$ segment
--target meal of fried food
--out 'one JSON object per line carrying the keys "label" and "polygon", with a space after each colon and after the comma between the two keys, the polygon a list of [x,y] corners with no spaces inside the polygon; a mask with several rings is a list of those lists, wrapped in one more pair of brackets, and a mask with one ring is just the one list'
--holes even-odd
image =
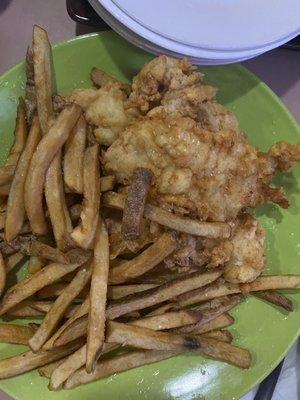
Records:
{"label": "meal of fried food", "polygon": [[75,228],[71,234],[72,239],[81,247],[87,249],[92,247],[95,236],[98,223],[98,219],[100,204],[100,178],[98,154],[99,146],[96,144],[86,149],[84,157],[83,174],[83,197],[84,197],[82,209],[80,215],[80,224]]}
{"label": "meal of fried food", "polygon": [[43,208],[43,189],[47,170],[56,154],[66,141],[72,129],[80,115],[80,110],[77,106],[73,105],[72,106],[65,108],[59,115],[47,133],[39,143],[32,157],[28,171],[25,184],[25,192],[24,196],[25,200],[25,208],[33,232],[38,235],[42,235],[46,234],[48,230]]}
{"label": "meal of fried food", "polygon": [[109,243],[108,234],[104,219],[100,217],[96,233],[94,248],[94,257],[92,265],[92,273],[89,299],[90,297],[90,304],[88,316],[87,342],[86,359],[86,368],[87,372],[92,372],[101,353],[105,338],[106,308],[107,289],[109,265]]}
{"label": "meal of fried food", "polygon": [[5,165],[8,166],[16,166],[18,162],[20,156],[24,148],[27,137],[27,128],[25,110],[25,104],[23,99],[19,97],[19,101],[18,105],[17,110],[16,124],[14,134],[14,141],[12,147],[10,148],[8,156]]}
{"label": "meal of fried food", "polygon": [[86,146],[87,131],[85,118],[81,115],[73,129],[71,134],[65,145],[65,148],[63,162],[64,182],[71,191],[78,193],[83,193],[83,167],[85,146]]}
{"label": "meal of fried food", "polygon": [[135,240],[141,235],[142,229],[143,216],[148,193],[153,175],[151,171],[144,168],[137,168],[133,173],[132,182],[126,197],[124,206],[122,224],[122,235],[125,240]]}
{"label": "meal of fried food", "polygon": [[32,50],[33,56],[34,79],[37,109],[40,123],[43,134],[47,132],[50,122],[54,116],[52,101],[52,90],[51,67],[51,46],[49,42],[48,36],[46,31],[35,24],[33,28]]}
{"label": "meal of fried food", "polygon": [[[216,88],[203,83],[203,75],[185,59],[178,60],[162,55],[148,62],[133,79],[132,84],[123,83],[96,67],[91,72],[92,88],[77,88],[67,95],[53,92],[51,48],[46,31],[34,25],[32,47],[26,54],[26,98],[19,100],[14,141],[5,166],[0,167],[0,287],[0,316],[11,318],[40,318],[40,324],[17,325],[4,323],[0,324],[0,342],[29,345],[30,351],[0,361],[0,380],[37,368],[40,374],[50,379],[49,389],[70,388],[135,367],[158,361],[187,352],[192,352],[244,368],[250,368],[251,358],[249,351],[232,345],[233,335],[225,329],[236,321],[227,313],[251,294],[290,312],[294,304],[276,289],[300,289],[300,275],[267,276],[262,273],[266,260],[264,253],[265,232],[259,221],[247,211],[271,200],[284,208],[289,205],[283,189],[270,184],[277,171],[287,172],[295,162],[300,162],[300,144],[275,143],[266,153],[249,144],[234,115],[215,100]],[[27,277],[10,287],[13,275],[29,255]]]}
{"label": "meal of fried food", "polygon": [[26,177],[31,160],[41,137],[38,117],[36,116],[32,119],[32,123],[24,149],[21,154],[17,164],[11,185],[7,203],[5,227],[5,239],[9,241],[13,240],[20,232],[24,223],[25,215],[24,194]]}

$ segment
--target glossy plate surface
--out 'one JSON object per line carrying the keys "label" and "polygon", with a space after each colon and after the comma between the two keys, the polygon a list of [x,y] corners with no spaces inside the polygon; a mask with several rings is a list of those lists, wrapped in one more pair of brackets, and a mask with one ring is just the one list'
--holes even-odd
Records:
{"label": "glossy plate surface", "polygon": [[[143,367],[137,368],[103,380],[71,390],[52,393],[47,390],[47,379],[39,377],[36,371],[11,379],[0,381],[0,387],[14,398],[21,400],[30,400],[37,398],[61,400],[93,400],[99,397],[103,400],[164,399],[223,400],[238,399],[271,371],[285,354],[299,333],[300,319],[300,293],[291,290],[287,295],[294,300],[295,311],[287,316],[274,307],[252,297],[236,308],[232,315],[237,319],[231,330],[237,344],[250,349],[253,355],[253,366],[246,372],[223,363],[202,358],[198,355],[186,355]],[[229,107],[237,116],[242,128],[248,135],[250,142],[265,150],[275,141],[282,140],[293,142],[300,141],[300,128],[275,95],[259,80],[239,65],[200,68],[205,74],[205,82],[215,85],[219,88],[218,99],[221,103]],[[106,32],[77,38],[55,46],[53,51],[56,81],[58,92],[66,92],[78,87],[90,87],[89,72],[94,65],[121,79],[129,80],[152,56],[131,45],[112,32]],[[291,205],[287,211],[273,205],[264,205],[256,213],[267,232],[266,253],[268,260],[265,274],[284,274],[291,273],[300,274],[300,169],[298,165],[290,174],[276,176],[276,184],[285,186]],[[11,143],[18,95],[24,95],[24,64],[20,63],[0,77],[0,162],[4,162],[6,153]],[[1,358],[24,351],[26,347],[1,344],[0,349]]]}

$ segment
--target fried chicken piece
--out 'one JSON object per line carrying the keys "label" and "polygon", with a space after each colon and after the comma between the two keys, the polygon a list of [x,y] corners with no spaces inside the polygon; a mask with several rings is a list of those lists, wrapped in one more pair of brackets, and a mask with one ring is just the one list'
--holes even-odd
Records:
{"label": "fried chicken piece", "polygon": [[[178,200],[181,208],[187,210],[191,215],[201,220],[218,221],[230,221],[235,219],[241,210],[247,207],[254,208],[267,201],[274,201],[286,207],[287,203],[281,188],[269,189],[269,184],[276,170],[285,170],[290,167],[293,161],[298,161],[300,157],[300,145],[275,144],[268,153],[263,153],[248,143],[245,137],[242,133],[230,129],[214,132],[201,129],[198,123],[190,118],[169,116],[159,117],[151,117],[145,116],[137,119],[126,129],[107,151],[103,158],[104,165],[108,174],[114,174],[120,183],[129,184],[134,168],[141,167],[151,169],[155,177],[150,196],[157,204],[162,205],[167,202],[170,206]],[[219,122],[221,127],[224,122]]]}
{"label": "fried chicken piece", "polygon": [[217,90],[210,86],[202,84],[202,74],[191,65],[186,58],[180,60],[162,55],[145,64],[139,73],[133,78],[132,91],[130,95],[128,104],[139,108],[143,114],[151,110],[151,115],[160,115],[162,112],[171,113],[178,116],[189,116],[196,119],[199,104],[207,100],[213,99]]}
{"label": "fried chicken piece", "polygon": [[118,136],[131,121],[140,114],[136,108],[130,108],[126,106],[128,97],[128,86],[122,83],[112,79],[98,89],[93,88],[85,89],[76,89],[68,95],[63,96],[66,102],[74,102],[82,107],[85,112],[85,116],[88,123],[95,127],[94,132],[95,138],[99,143],[107,146],[111,145]]}
{"label": "fried chicken piece", "polygon": [[265,264],[264,249],[264,240],[265,234],[263,229],[258,221],[248,214],[243,214],[237,221],[233,229],[233,233],[230,241],[232,245],[232,251],[230,260],[225,264],[224,277],[228,282],[239,283],[251,282],[259,276]]}

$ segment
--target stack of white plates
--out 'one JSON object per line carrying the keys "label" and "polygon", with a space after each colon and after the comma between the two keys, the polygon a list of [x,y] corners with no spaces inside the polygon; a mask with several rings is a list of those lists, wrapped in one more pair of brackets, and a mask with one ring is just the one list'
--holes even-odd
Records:
{"label": "stack of white plates", "polygon": [[102,19],[124,38],[147,51],[157,54],[162,53],[177,57],[187,56],[193,63],[205,65],[226,64],[242,61],[256,56],[281,45],[292,39],[300,33],[300,0],[137,0],[88,0]]}

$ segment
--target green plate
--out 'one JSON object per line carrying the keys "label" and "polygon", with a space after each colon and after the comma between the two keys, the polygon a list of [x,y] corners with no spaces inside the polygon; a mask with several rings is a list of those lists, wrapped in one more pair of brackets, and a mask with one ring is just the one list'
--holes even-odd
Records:
{"label": "green plate", "polygon": [[[234,335],[236,344],[250,349],[253,356],[253,365],[249,370],[243,371],[223,363],[203,358],[198,355],[185,355],[161,362],[131,370],[106,379],[71,390],[52,393],[47,390],[47,380],[39,377],[36,371],[18,377],[0,382],[0,388],[16,399],[29,400],[33,398],[54,399],[90,400],[98,398],[119,400],[148,399],[201,399],[218,400],[238,399],[266,376],[277,364],[287,351],[298,335],[300,323],[300,294],[292,291],[288,294],[294,301],[295,311],[288,315],[258,299],[251,297],[232,312],[236,322],[231,330]],[[218,100],[229,108],[236,114],[242,128],[248,135],[250,142],[265,150],[275,141],[282,140],[293,142],[299,141],[300,128],[283,105],[267,86],[241,66],[237,65],[200,68],[205,74],[205,81],[218,87]],[[57,87],[59,93],[78,87],[90,87],[89,72],[94,65],[123,80],[129,80],[152,56],[131,45],[112,32],[105,33],[83,36],[55,46],[53,50]],[[300,169],[298,165],[292,172],[275,178],[277,184],[282,184],[286,190],[292,206],[286,211],[274,205],[264,205],[256,213],[267,232],[266,249],[268,264],[265,270],[265,274],[300,274],[300,218],[299,214],[300,204],[299,186]],[[8,149],[11,143],[18,95],[24,95],[24,63],[20,63],[4,74],[0,79],[0,161],[4,161]],[[25,349],[20,346],[1,344],[1,357],[17,354]]]}

